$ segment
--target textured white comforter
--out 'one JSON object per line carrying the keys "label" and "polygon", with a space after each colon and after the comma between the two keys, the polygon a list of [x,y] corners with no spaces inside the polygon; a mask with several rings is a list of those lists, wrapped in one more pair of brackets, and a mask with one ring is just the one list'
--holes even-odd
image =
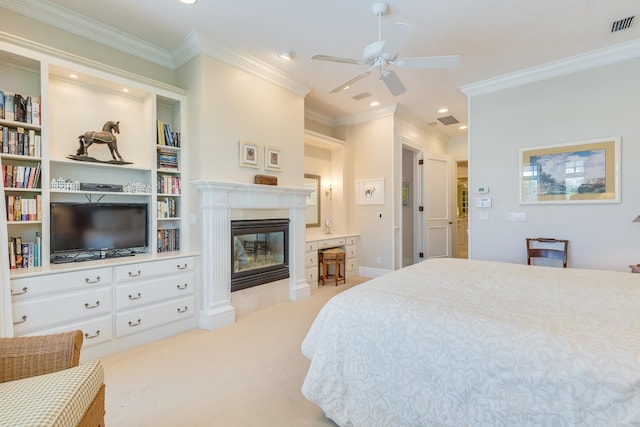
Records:
{"label": "textured white comforter", "polygon": [[359,285],[336,296],[321,310],[302,344],[302,352],[312,361],[302,389],[306,398],[320,406],[331,419],[343,426],[640,426],[640,274],[582,269],[563,269],[461,259],[431,259]]}

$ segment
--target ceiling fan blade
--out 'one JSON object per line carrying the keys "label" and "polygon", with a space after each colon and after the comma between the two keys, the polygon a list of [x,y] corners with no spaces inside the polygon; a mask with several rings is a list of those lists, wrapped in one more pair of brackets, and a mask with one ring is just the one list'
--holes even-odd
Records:
{"label": "ceiling fan blade", "polygon": [[383,80],[387,87],[394,96],[398,96],[406,92],[406,88],[400,80],[396,74],[396,73],[390,70],[388,70],[382,73],[381,78]]}
{"label": "ceiling fan blade", "polygon": [[360,65],[366,64],[366,62],[362,60],[358,60],[354,59],[338,57],[326,55],[316,54],[311,57],[311,59],[316,60],[345,63],[351,64]]}
{"label": "ceiling fan blade", "polygon": [[340,91],[344,89],[359,80],[365,77],[371,72],[372,68],[371,66],[370,68],[362,72],[361,72],[342,83],[331,90],[330,93],[335,93]]}
{"label": "ceiling fan blade", "polygon": [[457,67],[460,62],[460,57],[457,55],[450,55],[446,56],[415,57],[402,58],[395,60],[395,65],[399,68],[415,69],[420,68],[450,68]]}
{"label": "ceiling fan blade", "polygon": [[387,59],[394,59],[400,49],[408,40],[413,29],[411,25],[403,23],[396,23],[393,27],[390,35],[385,42],[380,54]]}

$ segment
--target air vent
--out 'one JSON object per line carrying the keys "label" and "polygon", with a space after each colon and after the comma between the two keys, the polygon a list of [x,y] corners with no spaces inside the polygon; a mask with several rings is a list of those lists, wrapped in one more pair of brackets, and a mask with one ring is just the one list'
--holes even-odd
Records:
{"label": "air vent", "polygon": [[633,25],[634,20],[635,16],[631,16],[631,17],[624,18],[616,21],[612,23],[611,31],[612,33],[628,29],[629,28]]}
{"label": "air vent", "polygon": [[355,100],[361,100],[363,99],[371,96],[371,94],[367,92],[363,92],[361,93],[356,95],[352,97]]}
{"label": "air vent", "polygon": [[455,117],[451,116],[446,116],[436,119],[439,121],[443,124],[445,125],[449,125],[459,123],[459,122]]}

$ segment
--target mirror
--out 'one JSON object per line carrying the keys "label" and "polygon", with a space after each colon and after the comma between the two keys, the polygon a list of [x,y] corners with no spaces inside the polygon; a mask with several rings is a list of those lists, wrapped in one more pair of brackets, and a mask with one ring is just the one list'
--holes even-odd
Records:
{"label": "mirror", "polygon": [[305,222],[307,228],[314,227],[320,227],[321,210],[320,205],[320,187],[321,177],[318,175],[304,174],[304,188],[312,191],[306,199]]}

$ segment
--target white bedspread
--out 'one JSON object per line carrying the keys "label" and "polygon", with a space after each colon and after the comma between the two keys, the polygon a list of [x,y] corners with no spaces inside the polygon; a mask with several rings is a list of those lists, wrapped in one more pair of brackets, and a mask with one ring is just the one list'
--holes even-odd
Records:
{"label": "white bedspread", "polygon": [[312,361],[302,389],[306,398],[320,406],[331,419],[343,426],[640,426],[640,274],[582,269],[566,269],[458,259],[431,259],[359,285],[336,296],[321,310],[302,344],[302,352]]}

